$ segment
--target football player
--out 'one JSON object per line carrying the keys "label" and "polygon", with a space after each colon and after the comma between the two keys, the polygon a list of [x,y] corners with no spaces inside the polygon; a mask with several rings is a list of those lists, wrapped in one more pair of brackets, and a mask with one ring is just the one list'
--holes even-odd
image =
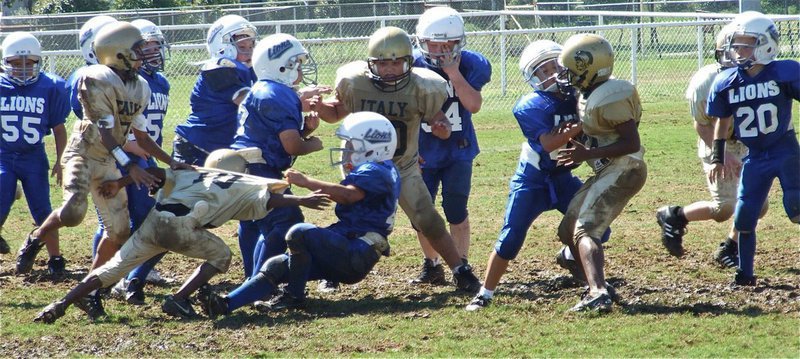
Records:
{"label": "football player", "polygon": [[[54,136],[56,149],[56,160],[50,172],[60,186],[62,181],[61,159],[66,145],[67,136],[64,124],[69,112],[69,97],[64,80],[56,75],[41,72],[41,46],[37,38],[26,32],[15,32],[8,35],[2,42],[3,51],[0,78],[0,110],[2,117],[0,144],[0,232],[8,216],[18,190],[18,179],[24,190],[30,213],[37,225],[41,225],[52,210],[48,179],[49,164],[43,138],[52,132]],[[53,243],[49,248],[48,270],[51,275],[58,276],[64,273],[65,263],[57,245],[58,231],[48,233]],[[10,253],[10,247],[0,235],[0,253]]]}
{"label": "football player", "polygon": [[102,27],[118,21],[114,18],[106,15],[98,15],[90,19],[83,25],[79,31],[79,44],[81,49],[81,53],[85,61],[85,65],[77,69],[71,74],[67,80],[67,84],[70,95],[70,103],[73,112],[78,119],[83,119],[83,112],[81,104],[78,98],[79,89],[78,82],[82,75],[82,71],[89,66],[98,64],[97,56],[94,51],[93,44],[96,37]]}
{"label": "football player", "polygon": [[[419,48],[414,54],[414,66],[430,69],[447,80],[447,96],[442,109],[451,126],[450,138],[442,139],[432,134],[429,124],[422,124],[419,141],[419,149],[422,177],[432,198],[436,198],[440,184],[442,189],[442,207],[460,257],[466,261],[470,244],[470,229],[467,206],[471,186],[472,162],[479,152],[477,140],[471,116],[480,110],[483,99],[480,90],[491,78],[491,66],[488,60],[478,52],[464,50],[466,39],[463,20],[457,11],[449,7],[433,7],[422,14],[416,28],[416,38]],[[442,284],[446,281],[440,259],[422,233],[417,232],[424,256],[422,273],[412,283]]]}
{"label": "football player", "polygon": [[[241,155],[232,150],[219,150],[208,156],[207,168],[200,168],[195,171],[176,171],[154,167],[146,170],[162,180],[163,188],[157,193],[157,203],[142,224],[109,262],[91,272],[63,298],[49,305],[34,318],[36,322],[52,323],[64,315],[69,305],[75,304],[94,320],[106,313],[86,303],[86,294],[114,283],[149,258],[165,251],[172,251],[191,257],[205,260],[174,295],[168,296],[162,304],[162,310],[168,315],[186,318],[193,317],[195,313],[188,298],[198,288],[217,274],[226,272],[231,262],[231,251],[223,241],[207,229],[220,226],[231,219],[251,219],[263,217],[272,209],[277,207],[302,205],[319,210],[329,204],[328,195],[315,193],[302,197],[280,194],[287,186],[286,182],[241,174],[247,163]],[[133,182],[129,175],[120,179],[104,182],[99,192],[107,198],[112,198],[114,194]]]}
{"label": "football player", "polygon": [[[519,67],[524,79],[533,87],[534,91],[520,98],[514,107],[513,112],[527,141],[523,143],[517,170],[509,184],[510,190],[503,227],[494,248],[489,257],[483,287],[466,308],[469,312],[490,306],[495,290],[510,261],[516,257],[523,244],[530,226],[541,213],[556,209],[563,214],[582,183],[570,170],[576,166],[558,165],[556,159],[558,149],[567,145],[570,140],[581,133],[581,125],[577,111],[577,100],[573,91],[561,91],[555,79],[561,69],[557,61],[563,47],[551,40],[539,40],[527,45],[520,58]],[[569,251],[561,251],[568,253],[559,261],[576,273],[577,279],[582,279],[582,272]],[[607,232],[602,240],[609,238]]]}
{"label": "football player", "polygon": [[574,87],[580,91],[579,108],[583,132],[588,137],[586,145],[574,139],[570,140],[571,147],[560,149],[557,159],[559,165],[567,167],[587,160],[594,172],[585,182],[572,199],[558,229],[558,237],[566,245],[582,268],[589,286],[585,295],[571,310],[575,311],[594,310],[603,312],[611,310],[614,293],[605,281],[604,268],[604,255],[601,238],[632,197],[643,187],[647,176],[647,168],[643,159],[644,149],[640,143],[638,124],[641,118],[641,105],[636,87],[624,80],[611,79],[614,63],[614,52],[609,42],[601,36],[593,34],[578,34],[572,36],[565,42],[558,61],[564,68],[557,78],[562,85]]}
{"label": "football player", "polygon": [[[335,211],[339,221],[323,229],[306,222],[292,226],[285,238],[289,253],[274,256],[265,262],[257,274],[223,298],[203,287],[198,295],[202,310],[210,317],[227,314],[236,309],[270,295],[278,284],[288,283],[282,295],[273,298],[265,307],[271,310],[304,308],[305,304],[305,289],[307,280],[324,279],[336,282],[357,283],[364,279],[383,254],[389,256],[389,244],[387,238],[392,231],[397,203],[400,193],[399,174],[391,159],[397,146],[397,135],[391,123],[382,115],[371,112],[359,112],[348,115],[336,132],[342,143],[341,148],[331,148],[332,164],[340,166],[344,179],[338,184],[317,180],[293,169],[287,170],[286,179],[291,184],[328,195],[337,203]],[[339,161],[334,163],[333,159],[338,152]]]}
{"label": "football player", "polygon": [[434,135],[446,139],[450,134],[450,124],[440,109],[447,97],[445,80],[430,70],[412,67],[412,46],[408,33],[396,27],[385,27],[378,30],[370,37],[368,45],[368,61],[355,61],[337,69],[336,98],[315,104],[312,109],[317,111],[321,119],[333,124],[352,112],[369,111],[377,112],[387,117],[395,128],[398,135],[398,144],[393,160],[400,172],[402,189],[399,203],[415,228],[427,238],[453,271],[457,287],[475,293],[480,287],[480,283],[473,273],[471,267],[461,259],[441,216],[435,209],[430,195],[421,176],[418,155],[419,133],[423,119],[429,124]]}
{"label": "football player", "polygon": [[[32,231],[18,253],[16,269],[18,273],[26,273],[30,271],[37,253],[53,231],[65,226],[71,227],[80,224],[85,216],[90,192],[96,208],[104,224],[105,232],[92,265],[92,269],[99,267],[111,258],[127,239],[130,233],[129,215],[127,209],[127,194],[123,191],[109,198],[99,194],[101,182],[121,177],[117,164],[126,169],[133,182],[141,186],[152,187],[158,182],[157,178],[138,166],[124,151],[121,146],[125,142],[128,132],[132,130],[140,147],[164,163],[169,163],[171,168],[192,168],[170,158],[147,134],[146,121],[142,113],[149,103],[150,91],[146,81],[138,73],[144,57],[141,49],[144,42],[139,30],[128,22],[116,22],[103,27],[94,42],[94,48],[99,64],[88,67],[83,71],[79,84],[79,96],[84,112],[84,119],[76,122],[62,161],[65,173],[63,205],[51,213],[40,227]],[[100,305],[98,293],[93,293],[90,305]]]}
{"label": "football player", "polygon": [[[162,135],[163,121],[168,108],[170,84],[162,72],[169,53],[169,45],[160,29],[154,24],[148,20],[141,19],[130,22],[140,31],[145,41],[142,47],[143,64],[138,74],[146,80],[151,92],[150,102],[143,112],[146,122],[147,133],[156,144],[162,147],[163,139]],[[115,292],[123,293],[127,302],[133,304],[144,304],[144,286],[147,279],[154,281],[163,280],[153,268],[164,254],[154,257],[133,271],[115,287]],[[150,196],[148,188],[131,185],[125,188],[128,198],[128,209],[131,220],[131,232],[135,231],[142,222],[155,203],[154,199]],[[133,134],[129,134],[128,139],[123,148],[128,156],[135,160],[141,168],[156,167],[155,160],[145,151],[139,147]],[[94,238],[94,245],[95,251],[103,235],[102,221]],[[124,168],[120,168],[123,175],[127,174]]]}
{"label": "football player", "polygon": [[724,71],[716,76],[708,99],[707,114],[719,118],[715,127],[711,158],[712,167],[709,173],[711,181],[716,182],[735,175],[730,172],[729,158],[726,154],[726,145],[730,127],[733,126],[735,136],[747,147],[749,152],[742,165],[737,203],[734,215],[734,225],[739,234],[738,250],[739,254],[739,263],[734,279],[735,285],[756,286],[756,277],[754,273],[754,259],[756,244],[756,225],[774,178],[779,178],[783,194],[783,204],[789,219],[794,223],[800,222],[800,148],[792,123],[792,111],[793,101],[800,101],[800,63],[794,60],[776,60],[780,50],[778,30],[772,20],[757,12],[745,12],[734,18],[730,44],[730,57],[736,67]]}
{"label": "football player", "polygon": [[[690,103],[690,111],[694,120],[694,126],[698,136],[698,156],[701,160],[712,201],[700,201],[684,206],[666,206],[659,209],[656,214],[657,222],[662,229],[662,242],[671,254],[679,257],[684,254],[682,243],[687,224],[696,221],[714,220],[721,223],[727,220],[733,215],[735,205],[742,159],[747,155],[747,148],[730,131],[727,139],[726,154],[728,170],[732,175],[714,182],[707,178],[711,167],[711,156],[715,119],[706,114],[706,105],[711,86],[717,74],[733,65],[727,52],[732,27],[729,23],[717,34],[715,44],[715,56],[717,63],[703,66],[692,78],[686,91],[686,98]],[[738,233],[732,225],[727,238],[713,254],[714,260],[724,267],[736,267],[738,263]],[[760,215],[766,214],[767,202],[765,202]]]}
{"label": "football player", "polygon": [[[253,53],[253,68],[259,80],[239,107],[239,126],[231,148],[238,149],[257,148],[256,162],[248,164],[248,174],[275,179],[283,178],[282,172],[289,168],[296,157],[323,149],[321,140],[311,135],[320,122],[313,112],[304,119],[300,97],[293,87],[304,81],[304,73],[314,76],[305,70],[316,71],[315,65],[309,53],[297,39],[287,34],[274,34],[260,40]],[[273,256],[284,253],[286,249],[285,235],[290,226],[304,221],[303,215],[298,207],[287,207],[274,210],[267,216],[255,222],[257,231],[247,230],[254,222],[241,222],[239,243],[257,243],[254,252],[243,254],[246,276],[250,277],[264,261]],[[248,246],[242,245],[243,251]]]}

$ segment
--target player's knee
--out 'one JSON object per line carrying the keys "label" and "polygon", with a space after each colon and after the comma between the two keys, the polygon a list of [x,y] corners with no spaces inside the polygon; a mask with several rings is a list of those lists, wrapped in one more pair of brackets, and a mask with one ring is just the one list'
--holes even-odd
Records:
{"label": "player's knee", "polygon": [[288,265],[289,261],[288,255],[283,254],[269,258],[262,266],[259,271],[262,274],[274,285],[281,283],[283,278],[284,278],[288,275],[289,267]]}
{"label": "player's knee", "polygon": [[735,208],[735,203],[728,201],[715,202],[715,207],[711,208],[711,213],[712,219],[718,222],[722,222],[726,221],[733,215]]}
{"label": "player's knee", "polygon": [[88,204],[87,201],[86,196],[78,196],[76,195],[67,202],[62,208],[59,213],[59,219],[64,226],[73,227],[79,225],[83,220],[86,214]]}
{"label": "player's knee", "polygon": [[447,222],[451,224],[460,224],[466,219],[468,215],[467,202],[468,198],[467,196],[447,194],[443,194],[442,206],[444,211]]}
{"label": "player's knee", "polygon": [[447,232],[444,221],[438,213],[434,211],[421,211],[415,214],[414,219],[415,227],[426,236],[425,237],[432,241],[437,241],[446,236]]}
{"label": "player's knee", "polygon": [[789,218],[792,223],[800,223],[800,191],[791,190],[784,193],[784,207],[787,214]]}
{"label": "player's knee", "polygon": [[291,227],[286,234],[285,239],[288,247],[290,251],[294,251],[303,250],[305,247],[305,236],[308,230],[309,230],[315,226],[305,223],[300,223]]}
{"label": "player's knee", "polygon": [[230,266],[232,259],[232,253],[230,249],[226,246],[220,249],[220,253],[221,255],[214,259],[208,260],[207,263],[217,269],[221,273],[227,272]]}
{"label": "player's knee", "polygon": [[574,245],[573,237],[574,233],[571,226],[566,221],[562,221],[559,226],[557,233],[560,242],[565,245]]}
{"label": "player's knee", "polygon": [[524,233],[522,238],[512,236],[510,232],[508,235],[503,238],[498,240],[495,245],[495,251],[498,256],[505,260],[509,261],[515,259],[519,252],[523,243]]}

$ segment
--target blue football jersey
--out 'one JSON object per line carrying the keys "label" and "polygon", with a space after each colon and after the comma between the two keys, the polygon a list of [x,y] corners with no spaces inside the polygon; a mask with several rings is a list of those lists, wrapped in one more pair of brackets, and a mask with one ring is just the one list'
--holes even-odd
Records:
{"label": "blue football jersey", "polygon": [[27,152],[38,149],[44,150],[43,138],[50,133],[52,128],[64,123],[70,111],[69,96],[64,80],[56,75],[41,72],[37,81],[26,86],[19,86],[10,81],[5,74],[0,75],[0,128],[2,132],[0,143],[0,152]]}
{"label": "blue football jersey", "polygon": [[85,65],[75,70],[68,78],[66,82],[67,90],[69,97],[69,104],[73,112],[78,119],[82,119],[83,117],[82,106],[78,99],[78,91],[77,87],[78,81],[81,76],[81,72],[89,65]]}
{"label": "blue football jersey", "polygon": [[[447,87],[448,97],[443,106],[442,111],[452,124],[452,134],[447,140],[440,139],[432,134],[430,126],[423,121],[419,139],[419,146],[420,156],[424,159],[423,167],[436,168],[446,167],[451,161],[473,160],[479,152],[479,148],[472,120],[472,114],[464,108],[447,75],[440,68],[430,65],[419,51],[414,51],[414,66],[427,68],[435,72],[447,80]],[[479,53],[466,50],[462,50],[459,70],[469,84],[478,91],[491,80],[491,66],[488,60]]]}
{"label": "blue football jersey", "polygon": [[238,148],[257,147],[261,149],[262,155],[268,166],[277,171],[282,171],[289,168],[292,162],[292,156],[285,151],[279,137],[280,132],[294,130],[301,132],[304,122],[300,99],[293,89],[285,85],[269,80],[260,80],[253,87],[239,108],[239,125],[232,148]]}
{"label": "blue football jersey", "polygon": [[368,232],[376,232],[388,237],[393,228],[395,214],[401,186],[399,174],[393,162],[389,160],[381,162],[369,162],[361,164],[351,171],[340,184],[345,186],[352,185],[365,192],[365,197],[361,200],[350,205],[337,204],[335,210],[339,221],[328,228],[348,236],[361,236]]}
{"label": "blue football jersey", "polygon": [[540,141],[540,136],[549,132],[563,122],[568,121],[575,121],[579,119],[577,112],[577,99],[573,96],[569,96],[565,99],[560,98],[558,94],[542,91],[535,91],[520,98],[513,108],[513,113],[518,122],[523,134],[526,138],[528,144],[535,154],[531,159],[538,159],[538,164],[532,164],[540,170],[547,172],[556,168],[557,161],[551,158],[550,153],[544,150]]}
{"label": "blue football jersey", "polygon": [[707,115],[723,118],[733,116],[734,135],[753,152],[767,149],[793,129],[791,116],[793,100],[800,100],[800,63],[793,60],[778,60],[766,65],[755,77],[751,77],[743,70],[736,68],[727,69],[716,76],[708,98]]}
{"label": "blue football jersey", "polygon": [[252,69],[237,61],[225,58],[208,60],[201,71],[190,96],[191,112],[187,121],[176,127],[176,133],[195,145],[209,152],[217,149],[229,147],[232,143],[237,129],[237,112],[238,106],[233,102],[234,96],[242,90],[250,88],[254,84],[256,78]]}
{"label": "blue football jersey", "polygon": [[169,103],[169,98],[170,84],[164,75],[159,72],[154,72],[151,74],[142,69],[139,73],[147,82],[151,91],[151,98],[147,108],[142,112],[147,121],[147,131],[149,136],[160,146],[162,146],[163,138],[162,133],[163,125],[163,121],[166,116]]}

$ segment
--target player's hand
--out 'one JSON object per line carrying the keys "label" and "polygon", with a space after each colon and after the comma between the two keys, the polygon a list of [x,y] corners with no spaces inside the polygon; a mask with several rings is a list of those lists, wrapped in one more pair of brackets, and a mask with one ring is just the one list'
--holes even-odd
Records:
{"label": "player's hand", "polygon": [[440,139],[445,140],[449,138],[452,131],[452,127],[448,119],[442,118],[433,123],[431,126],[431,131],[433,135]]}
{"label": "player's hand", "polygon": [[149,189],[155,187],[161,180],[146,171],[137,165],[133,164],[128,168],[128,172],[130,177],[137,186],[137,188],[141,188],[142,185]]}
{"label": "player's hand", "polygon": [[582,131],[582,122],[578,121],[568,121],[562,122],[558,129],[558,133],[562,134],[565,133],[569,133],[572,135],[569,137],[574,137]]}
{"label": "player's hand", "polygon": [[449,45],[443,45],[441,50],[445,55],[439,57],[441,67],[444,72],[450,77],[454,75],[459,72],[460,56],[453,57],[452,46],[448,44]]}
{"label": "player's hand", "polygon": [[298,95],[300,99],[302,106],[302,112],[308,112],[314,110],[317,104],[322,101],[322,95],[332,93],[332,88],[325,86],[308,86],[298,90]]}
{"label": "player's hand", "polygon": [[723,164],[719,163],[714,163],[711,168],[708,174],[708,179],[712,184],[716,184],[718,180],[726,178],[726,168]]}
{"label": "player's hand", "polygon": [[318,113],[314,111],[310,111],[304,118],[304,123],[303,132],[306,134],[310,134],[318,128],[320,123],[320,119]]}
{"label": "player's hand", "polygon": [[318,190],[308,195],[299,197],[300,205],[311,209],[320,210],[329,207],[332,203],[328,194],[325,194]]}
{"label": "player's hand", "polygon": [[195,167],[191,165],[178,161],[174,159],[170,159],[169,165],[170,169],[175,170],[195,170]]}
{"label": "player's hand", "polygon": [[60,186],[62,185],[63,173],[62,168],[60,162],[60,160],[57,160],[54,164],[51,171],[51,177],[56,177],[56,183]]}
{"label": "player's hand", "polygon": [[572,143],[572,147],[565,148],[558,150],[557,165],[562,166],[570,166],[574,164],[580,163],[588,159],[589,159],[589,151],[585,145],[574,139],[570,139],[570,143]]}
{"label": "player's hand", "polygon": [[308,183],[308,179],[306,175],[299,171],[295,169],[288,169],[284,175],[287,182],[291,185],[296,185],[300,187],[304,187],[305,188]]}
{"label": "player's hand", "polygon": [[100,186],[99,192],[102,197],[107,198],[111,198],[115,196],[119,191],[122,187],[117,180],[111,180],[103,182]]}

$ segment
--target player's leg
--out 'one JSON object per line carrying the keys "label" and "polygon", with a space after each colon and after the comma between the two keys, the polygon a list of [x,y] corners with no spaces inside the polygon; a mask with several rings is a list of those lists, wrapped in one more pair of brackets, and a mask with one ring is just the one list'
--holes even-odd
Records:
{"label": "player's leg", "polygon": [[[41,225],[52,211],[50,200],[49,171],[49,164],[45,151],[38,152],[34,151],[17,162],[17,172],[19,175],[31,215],[37,226]],[[65,275],[66,262],[60,252],[58,237],[58,229],[45,234],[43,239],[50,257],[48,261],[48,270],[51,276],[58,278]]]}
{"label": "player's leg", "polygon": [[278,284],[287,282],[289,266],[289,257],[285,254],[281,254],[271,258],[266,261],[256,274],[249,278],[241,285],[226,295],[222,296],[214,292],[209,287],[201,287],[198,294],[198,299],[205,314],[212,318],[214,318],[220,315],[225,315],[237,309],[262,299],[274,292]]}
{"label": "player's leg", "polygon": [[239,224],[237,232],[238,236],[238,243],[242,257],[244,274],[245,278],[249,278],[253,273],[255,262],[256,250],[260,251],[264,244],[261,240],[262,237],[257,224],[253,221],[239,221]]}
{"label": "player's leg", "polygon": [[795,137],[794,141],[790,141],[791,146],[787,146],[787,154],[783,156],[782,164],[779,165],[779,173],[778,175],[783,193],[783,202],[784,208],[791,222],[796,223],[800,223],[800,150]]}
{"label": "player's leg", "polygon": [[8,217],[17,192],[17,178],[11,165],[11,160],[0,154],[0,254],[6,254],[10,252],[10,248],[7,242],[2,236],[2,229]]}
{"label": "player's leg", "polygon": [[[417,230],[416,232],[418,240],[424,256],[420,274],[409,282],[413,284],[429,284],[442,285],[447,283],[439,255],[433,247],[430,242],[421,231]],[[431,197],[434,202],[437,195],[441,177],[442,170],[438,168],[426,168],[421,170],[421,175],[427,189]]]}
{"label": "player's leg", "polygon": [[739,254],[739,263],[734,282],[741,285],[755,285],[754,266],[754,259],[756,247],[756,227],[762,205],[767,199],[769,190],[774,179],[778,174],[780,170],[776,167],[780,164],[774,163],[767,158],[761,156],[754,158],[750,156],[743,164],[738,200],[734,217],[734,224],[739,234],[738,250]]}
{"label": "player's leg", "polygon": [[460,256],[465,260],[468,258],[470,243],[470,227],[468,213],[468,201],[471,188],[472,168],[472,161],[457,161],[445,169],[442,178],[442,206],[445,214],[445,218],[449,225],[452,236]]}
{"label": "player's leg", "polygon": [[119,191],[113,198],[106,198],[99,193],[100,185],[105,181],[121,178],[121,174],[114,164],[110,163],[99,163],[95,165],[91,181],[91,187],[92,199],[103,222],[105,231],[97,250],[97,254],[92,265],[92,269],[96,268],[102,265],[112,257],[121,247],[127,240],[130,235],[130,219],[128,209],[128,197],[126,191]]}

